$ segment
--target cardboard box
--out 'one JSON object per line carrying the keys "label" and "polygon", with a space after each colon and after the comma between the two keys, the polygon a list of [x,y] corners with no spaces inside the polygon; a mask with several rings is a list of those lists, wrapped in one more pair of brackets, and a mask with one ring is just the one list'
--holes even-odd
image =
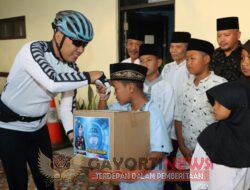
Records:
{"label": "cardboard box", "polygon": [[84,157],[84,166],[96,169],[106,170],[113,169],[111,170],[124,169],[138,169],[141,161],[146,158],[149,151],[150,143],[150,132],[149,121],[150,117],[149,112],[134,112],[99,110],[92,111],[88,110],[74,111],[74,154],[82,154]]}

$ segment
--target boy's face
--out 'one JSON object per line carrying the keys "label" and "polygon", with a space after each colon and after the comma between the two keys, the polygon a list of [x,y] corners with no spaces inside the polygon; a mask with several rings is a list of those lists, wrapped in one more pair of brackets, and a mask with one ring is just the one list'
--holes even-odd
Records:
{"label": "boy's face", "polygon": [[187,45],[187,43],[171,43],[170,46],[170,52],[171,56],[174,61],[179,62],[185,59],[186,55]]}
{"label": "boy's face", "polygon": [[242,49],[241,58],[241,70],[244,75],[244,76],[249,77],[250,77],[250,56],[248,52],[244,49]]}
{"label": "boy's face", "polygon": [[121,81],[115,80],[112,81],[112,85],[114,88],[114,94],[118,102],[122,105],[129,103],[131,98],[130,87],[128,84],[123,84]]}
{"label": "boy's face", "polygon": [[210,57],[206,54],[203,52],[194,50],[190,50],[188,51],[187,52],[187,67],[190,73],[196,75],[197,75],[201,74],[209,69],[209,65]]}
{"label": "boy's face", "polygon": [[151,76],[157,74],[158,74],[158,69],[162,63],[162,60],[157,57],[153,55],[144,55],[140,56],[140,64],[148,69],[147,74],[147,76]]}
{"label": "boy's face", "polygon": [[214,105],[213,106],[213,110],[214,118],[219,121],[219,120],[223,120],[228,118],[230,116],[231,112],[232,111],[228,109],[219,103],[220,102],[215,101]]}

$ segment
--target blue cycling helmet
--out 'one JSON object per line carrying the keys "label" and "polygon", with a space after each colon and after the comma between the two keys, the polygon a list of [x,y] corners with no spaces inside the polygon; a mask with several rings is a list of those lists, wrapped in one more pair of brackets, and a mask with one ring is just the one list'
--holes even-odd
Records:
{"label": "blue cycling helmet", "polygon": [[66,36],[70,38],[75,40],[79,40],[84,42],[88,42],[92,40],[93,38],[93,28],[91,22],[81,13],[76,11],[70,10],[64,10],[66,11],[61,11],[57,13],[53,23],[52,24],[53,29],[59,30],[61,32]]}

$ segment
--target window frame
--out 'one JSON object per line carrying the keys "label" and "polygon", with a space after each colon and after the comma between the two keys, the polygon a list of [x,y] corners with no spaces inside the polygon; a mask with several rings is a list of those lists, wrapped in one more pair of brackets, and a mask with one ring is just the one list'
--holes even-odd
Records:
{"label": "window frame", "polygon": [[21,39],[25,39],[26,37],[26,29],[25,20],[25,16],[17,16],[19,17],[15,17],[0,19],[0,40]]}

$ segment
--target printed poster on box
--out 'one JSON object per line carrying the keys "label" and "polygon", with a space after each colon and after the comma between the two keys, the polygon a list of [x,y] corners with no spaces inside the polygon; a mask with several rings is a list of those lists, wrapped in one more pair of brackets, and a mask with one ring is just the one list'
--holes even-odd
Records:
{"label": "printed poster on box", "polygon": [[86,156],[86,157],[93,158],[105,159],[110,160],[110,122],[109,118],[101,117],[93,117],[79,116],[75,116],[74,119],[74,153],[77,154],[82,154]]}

